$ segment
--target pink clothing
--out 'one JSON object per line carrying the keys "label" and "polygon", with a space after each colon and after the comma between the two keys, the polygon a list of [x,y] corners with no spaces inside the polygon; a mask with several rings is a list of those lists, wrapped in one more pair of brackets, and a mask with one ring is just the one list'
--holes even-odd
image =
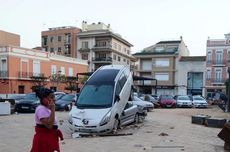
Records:
{"label": "pink clothing", "polygon": [[[40,120],[43,118],[46,118],[50,116],[51,112],[51,110],[46,107],[42,105],[40,105],[36,108],[35,115],[35,120],[36,124],[42,124]],[[54,125],[56,125],[57,124],[56,117],[55,120]]]}

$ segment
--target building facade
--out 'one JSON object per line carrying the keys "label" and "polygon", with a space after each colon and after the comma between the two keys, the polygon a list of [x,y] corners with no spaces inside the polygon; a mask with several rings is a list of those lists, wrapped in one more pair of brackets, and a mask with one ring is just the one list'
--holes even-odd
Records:
{"label": "building facade", "polygon": [[176,63],[177,59],[182,56],[187,56],[189,55],[189,51],[186,46],[182,38],[182,36],[180,40],[166,41],[161,41],[152,46],[149,47],[144,49],[143,51],[139,53],[135,53],[134,55],[137,59],[136,65],[137,67],[135,74],[136,75],[149,78],[153,78],[154,80],[137,81],[135,84],[137,91],[147,94],[175,94],[175,89],[177,85],[176,82],[176,71],[177,73]]}
{"label": "building facade", "polygon": [[14,34],[15,33],[11,33],[4,31],[0,30],[0,46],[10,45],[15,46],[20,46],[20,35]]}
{"label": "building facade", "polygon": [[206,81],[205,85],[206,91],[206,95],[207,97],[211,97],[212,93],[216,91],[220,91],[225,93],[226,91],[225,83],[228,78],[228,67],[230,67],[230,32],[229,34],[225,34],[225,38],[223,39],[208,39],[207,41],[206,60]]}
{"label": "building facade", "polygon": [[[32,88],[35,84],[32,78],[34,76],[49,77],[55,75],[76,76],[77,73],[86,72],[88,68],[87,62],[74,58],[66,57],[52,54],[44,51],[42,52],[39,50],[27,49],[19,47],[9,46],[2,47],[0,49],[0,93],[4,94],[13,93],[25,93],[32,92]],[[58,91],[64,91],[65,85],[63,84],[54,83],[49,80],[48,79],[46,87],[54,88]]]}
{"label": "building facade", "polygon": [[77,57],[88,62],[89,66],[89,71],[94,71],[101,66],[105,65],[114,64],[121,64],[130,66],[132,69],[135,59],[131,54],[131,48],[133,45],[126,40],[121,37],[120,35],[115,33],[111,30],[110,25],[105,25],[104,23],[98,22],[98,24],[92,23],[94,24],[86,24],[88,23],[83,21],[82,26],[82,32],[78,33],[78,37],[77,41],[78,45],[77,52]]}
{"label": "building facade", "polygon": [[66,26],[62,27],[50,28],[49,29],[48,31],[43,31],[41,32],[42,40],[41,46],[45,51],[59,55],[61,55],[76,58],[77,56],[77,51],[76,53],[77,47],[77,34],[82,30],[78,28],[70,26]]}
{"label": "building facade", "polygon": [[176,62],[176,75],[175,77],[176,81],[175,94],[178,95],[204,95],[205,87],[205,78],[206,60],[206,56],[181,56]]}

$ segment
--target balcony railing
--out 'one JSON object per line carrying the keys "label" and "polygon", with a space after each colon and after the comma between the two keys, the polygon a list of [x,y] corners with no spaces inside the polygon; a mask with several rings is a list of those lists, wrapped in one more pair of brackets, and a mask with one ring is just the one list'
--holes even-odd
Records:
{"label": "balcony railing", "polygon": [[8,77],[8,71],[0,71],[0,77],[3,78]]}
{"label": "balcony railing", "polygon": [[79,51],[82,52],[89,52],[91,50],[88,48],[80,48]]}
{"label": "balcony railing", "polygon": [[19,73],[18,77],[21,78],[25,78],[38,77],[44,77],[44,73],[40,73],[26,72],[19,72]]}
{"label": "balcony railing", "polygon": [[210,79],[210,82],[213,83],[225,83],[226,80],[220,79]]}
{"label": "balcony railing", "polygon": [[92,48],[95,49],[112,49],[112,45],[108,44],[110,45],[96,45]]}
{"label": "balcony railing", "polygon": [[92,57],[92,61],[96,61],[99,62],[97,61],[102,62],[112,62],[112,57]]}

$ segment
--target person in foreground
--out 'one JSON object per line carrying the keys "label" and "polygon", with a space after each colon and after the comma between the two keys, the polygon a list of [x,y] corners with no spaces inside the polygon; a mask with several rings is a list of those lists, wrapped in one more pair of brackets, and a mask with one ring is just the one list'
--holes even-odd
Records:
{"label": "person in foreground", "polygon": [[53,91],[49,89],[45,88],[39,88],[35,90],[36,96],[39,97],[41,105],[38,106],[35,111],[35,120],[36,124],[35,129],[35,135],[34,135],[32,147],[31,152],[53,152],[55,151],[60,152],[59,143],[59,137],[62,141],[63,139],[63,135],[61,131],[58,128],[57,122],[55,118],[55,104]]}

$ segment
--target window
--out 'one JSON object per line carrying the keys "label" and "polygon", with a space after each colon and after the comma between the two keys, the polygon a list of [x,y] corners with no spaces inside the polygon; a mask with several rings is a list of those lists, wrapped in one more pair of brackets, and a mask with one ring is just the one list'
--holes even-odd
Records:
{"label": "window", "polygon": [[62,37],[60,36],[58,36],[58,42],[61,42],[62,41]]}
{"label": "window", "polygon": [[118,45],[118,50],[121,51],[121,45]]}
{"label": "window", "polygon": [[96,46],[100,47],[105,46],[106,46],[106,42],[104,41],[101,41],[97,42]]}
{"label": "window", "polygon": [[141,70],[150,70],[148,71],[152,70],[152,61],[150,60],[146,61],[142,61],[142,62],[141,66],[142,64]]}
{"label": "window", "polygon": [[127,50],[127,54],[130,54],[130,50]]}
{"label": "window", "polygon": [[50,48],[50,52],[54,52],[54,48]]}
{"label": "window", "polygon": [[156,67],[169,67],[169,59],[156,59],[155,64],[156,62]]}
{"label": "window", "polygon": [[61,47],[58,47],[58,52],[61,52]]}
{"label": "window", "polygon": [[222,51],[217,51],[216,54],[216,64],[222,64]]}
{"label": "window", "polygon": [[126,62],[126,59],[124,57],[123,62]]}
{"label": "window", "polygon": [[127,64],[129,65],[129,60],[127,60]]}
{"label": "window", "polygon": [[113,60],[116,60],[116,54],[113,54]]}
{"label": "window", "polygon": [[215,74],[216,82],[221,82],[221,75],[222,77],[221,73],[221,69],[215,69]]}
{"label": "window", "polygon": [[65,67],[62,66],[61,69],[61,74],[64,75],[65,75]]}
{"label": "window", "polygon": [[51,73],[52,75],[57,73],[57,69],[56,65],[51,65]]}
{"label": "window", "polygon": [[69,76],[73,76],[73,68],[70,67],[69,70]]}
{"label": "window", "polygon": [[0,66],[1,69],[0,69],[2,72],[6,72],[7,70],[7,66],[6,59],[1,59],[1,66],[0,64],[1,68]]}
{"label": "window", "polygon": [[118,56],[118,60],[120,63],[121,58],[122,57]]}
{"label": "window", "polygon": [[167,73],[156,73],[155,75],[155,79],[157,79],[159,81],[168,81],[169,79],[169,74]]}
{"label": "window", "polygon": [[228,62],[230,62],[230,49],[228,49]]}
{"label": "window", "polygon": [[124,49],[123,49],[126,54],[126,48],[124,46]]}
{"label": "window", "polygon": [[33,61],[33,76],[39,76],[40,74],[40,61]]}
{"label": "window", "polygon": [[209,68],[206,72],[206,79],[209,80],[211,79],[211,70]]}
{"label": "window", "polygon": [[82,56],[82,60],[88,60],[88,53],[83,53]]}
{"label": "window", "polygon": [[52,35],[50,38],[50,42],[52,43],[54,39],[54,37]]}
{"label": "window", "polygon": [[84,42],[82,42],[82,49],[88,49],[88,42],[86,41]]}
{"label": "window", "polygon": [[114,49],[117,49],[117,44],[118,43],[114,42]]}
{"label": "window", "polygon": [[211,50],[208,50],[207,55],[207,62],[210,63],[211,63]]}
{"label": "window", "polygon": [[155,50],[156,52],[160,52],[164,51],[164,47],[156,47]]}

